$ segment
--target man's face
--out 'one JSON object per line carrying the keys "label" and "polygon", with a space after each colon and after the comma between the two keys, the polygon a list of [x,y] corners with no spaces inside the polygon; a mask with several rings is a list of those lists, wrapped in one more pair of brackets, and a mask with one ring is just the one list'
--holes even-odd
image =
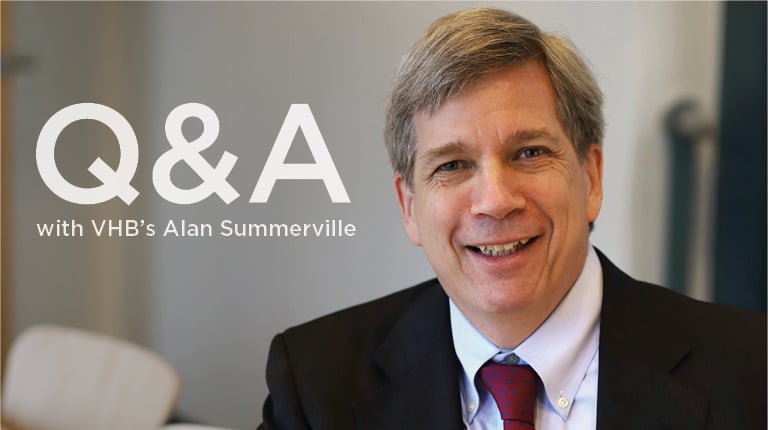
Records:
{"label": "man's face", "polygon": [[602,152],[598,144],[591,145],[582,163],[556,115],[554,90],[545,71],[539,64],[527,63],[487,75],[469,87],[461,96],[447,102],[432,114],[422,111],[414,116],[417,145],[412,189],[396,174],[395,186],[406,231],[413,242],[422,247],[446,292],[471,321],[492,316],[508,316],[523,312],[548,315],[565,295],[580,273],[586,258],[589,230],[588,223],[597,217],[601,203]]}

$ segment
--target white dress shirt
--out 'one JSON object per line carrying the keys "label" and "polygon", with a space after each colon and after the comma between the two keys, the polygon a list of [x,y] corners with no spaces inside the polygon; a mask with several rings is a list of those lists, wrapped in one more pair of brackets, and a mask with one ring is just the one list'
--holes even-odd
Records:
{"label": "white dress shirt", "polygon": [[582,273],[554,311],[532,334],[513,350],[501,350],[474,328],[452,301],[449,306],[454,347],[463,370],[459,376],[463,420],[466,427],[475,430],[503,430],[503,425],[499,411],[491,395],[478,378],[478,370],[489,359],[510,364],[528,364],[534,369],[542,382],[538,387],[535,417],[536,430],[585,429],[596,429],[598,362],[599,320],[602,297],[602,270],[596,253],[590,244]]}

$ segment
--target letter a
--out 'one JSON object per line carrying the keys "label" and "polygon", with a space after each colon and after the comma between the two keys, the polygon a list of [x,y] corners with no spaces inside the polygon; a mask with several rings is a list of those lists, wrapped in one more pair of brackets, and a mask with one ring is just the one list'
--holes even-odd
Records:
{"label": "letter a", "polygon": [[[350,200],[308,104],[292,104],[288,112],[250,199],[250,203],[266,203],[269,197],[277,179],[322,179],[333,203],[349,203]],[[311,164],[286,164],[285,160],[299,128],[301,128],[315,162]]]}

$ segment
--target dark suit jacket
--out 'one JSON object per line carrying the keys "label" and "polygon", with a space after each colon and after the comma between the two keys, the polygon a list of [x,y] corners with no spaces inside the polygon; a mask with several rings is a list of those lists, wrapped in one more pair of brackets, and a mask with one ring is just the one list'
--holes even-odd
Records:
{"label": "dark suit jacket", "polygon": [[[453,349],[447,298],[437,281],[433,280],[369,303],[357,306],[291,329],[273,338],[267,368],[267,382],[271,393],[265,402],[262,429],[344,429],[447,430],[462,428],[458,380],[460,365]],[[599,253],[603,270],[604,294],[601,314],[597,426],[599,430],[699,429],[766,430],[766,316],[692,300],[666,289],[631,279]]]}

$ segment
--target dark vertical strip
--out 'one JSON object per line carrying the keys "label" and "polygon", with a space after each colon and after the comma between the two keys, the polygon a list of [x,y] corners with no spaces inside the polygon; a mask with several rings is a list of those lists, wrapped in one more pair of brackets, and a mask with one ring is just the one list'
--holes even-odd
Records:
{"label": "dark vertical strip", "polygon": [[694,189],[693,185],[697,177],[693,160],[694,154],[695,137],[686,126],[686,118],[690,118],[695,113],[695,104],[689,100],[684,100],[674,105],[666,115],[665,122],[665,130],[670,148],[670,183],[668,224],[669,230],[667,248],[667,286],[681,293],[686,293],[688,286],[688,273],[692,226],[692,208],[696,198],[692,194]]}
{"label": "dark vertical strip", "polygon": [[720,118],[720,149],[715,244],[714,297],[716,301],[765,312],[766,308],[766,43],[766,2],[726,2],[725,7],[726,18]]}

